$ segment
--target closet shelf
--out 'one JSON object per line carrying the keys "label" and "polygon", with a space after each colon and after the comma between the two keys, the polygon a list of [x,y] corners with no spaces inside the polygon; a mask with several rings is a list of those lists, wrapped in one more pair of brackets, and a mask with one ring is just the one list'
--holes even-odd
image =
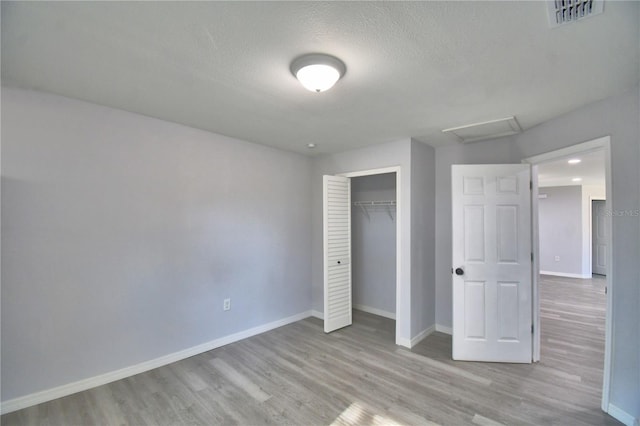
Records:
{"label": "closet shelf", "polygon": [[359,201],[353,202],[353,205],[360,207],[362,211],[370,222],[370,217],[367,208],[380,206],[385,207],[388,214],[393,222],[394,218],[391,209],[396,206],[396,201],[391,200],[387,201]]}
{"label": "closet shelf", "polygon": [[386,206],[396,205],[396,201],[357,201],[352,204],[355,206],[375,206],[379,205]]}

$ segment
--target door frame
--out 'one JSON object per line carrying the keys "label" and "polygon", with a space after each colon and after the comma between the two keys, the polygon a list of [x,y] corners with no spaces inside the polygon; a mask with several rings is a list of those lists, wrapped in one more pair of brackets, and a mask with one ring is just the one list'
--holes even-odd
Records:
{"label": "door frame", "polygon": [[[612,211],[613,201],[611,166],[611,136],[606,136],[560,149],[523,159],[522,162],[532,164],[532,215],[534,259],[533,284],[533,321],[534,325],[533,360],[540,361],[540,314],[538,276],[539,272],[539,239],[538,216],[538,192],[537,181],[538,165],[549,162],[563,159],[573,156],[599,150],[605,151],[605,192],[606,196],[605,207],[607,211]],[[614,290],[613,280],[614,270],[612,261],[615,248],[613,244],[612,223],[611,215],[607,215],[605,225],[607,230],[608,242],[607,263],[609,267],[606,278],[607,293],[606,298],[604,362],[601,408],[604,412],[609,412],[610,384],[612,361],[612,338],[613,334],[612,311],[612,301]]]}
{"label": "door frame", "polygon": [[388,167],[341,173],[335,175],[350,178],[391,173],[396,173],[396,275],[396,312],[395,343],[402,346],[411,347],[411,343],[406,341],[401,336],[402,326],[410,324],[410,298],[408,307],[404,301],[403,294],[410,293],[410,288],[403,288],[407,285],[403,282],[403,273],[401,260],[402,238],[402,205],[401,166]]}

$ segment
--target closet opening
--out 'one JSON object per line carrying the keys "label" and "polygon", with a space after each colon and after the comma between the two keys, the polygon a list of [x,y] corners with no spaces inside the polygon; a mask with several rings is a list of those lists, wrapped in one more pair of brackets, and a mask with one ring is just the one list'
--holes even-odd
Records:
{"label": "closet opening", "polygon": [[353,326],[363,333],[369,333],[385,342],[396,343],[396,306],[397,252],[396,248],[397,234],[397,212],[396,208],[397,192],[396,172],[357,176],[351,178],[351,211],[352,268]]}

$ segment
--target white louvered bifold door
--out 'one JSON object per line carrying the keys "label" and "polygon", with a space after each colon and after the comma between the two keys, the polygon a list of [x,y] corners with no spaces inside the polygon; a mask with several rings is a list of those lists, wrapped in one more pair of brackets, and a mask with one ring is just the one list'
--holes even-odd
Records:
{"label": "white louvered bifold door", "polygon": [[351,238],[350,179],[337,176],[323,176],[323,226],[324,256],[324,329],[327,333],[352,324],[351,264]]}

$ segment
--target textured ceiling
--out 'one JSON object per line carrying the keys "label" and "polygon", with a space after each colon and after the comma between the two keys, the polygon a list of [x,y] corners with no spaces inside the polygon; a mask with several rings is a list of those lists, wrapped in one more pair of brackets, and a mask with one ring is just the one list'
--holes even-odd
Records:
{"label": "textured ceiling", "polygon": [[[441,134],[442,129],[514,115],[525,129],[594,101],[620,92],[637,84],[640,74],[640,2],[606,2],[604,14],[550,30],[544,2],[49,2],[2,2],[2,81],[3,85],[48,91],[297,152],[310,153],[305,144],[317,143],[316,152],[334,152],[409,137],[437,146],[457,142],[454,136]],[[341,58],[348,65],[345,77],[330,91],[318,94],[304,90],[289,72],[290,61],[300,54],[323,51]]]}

